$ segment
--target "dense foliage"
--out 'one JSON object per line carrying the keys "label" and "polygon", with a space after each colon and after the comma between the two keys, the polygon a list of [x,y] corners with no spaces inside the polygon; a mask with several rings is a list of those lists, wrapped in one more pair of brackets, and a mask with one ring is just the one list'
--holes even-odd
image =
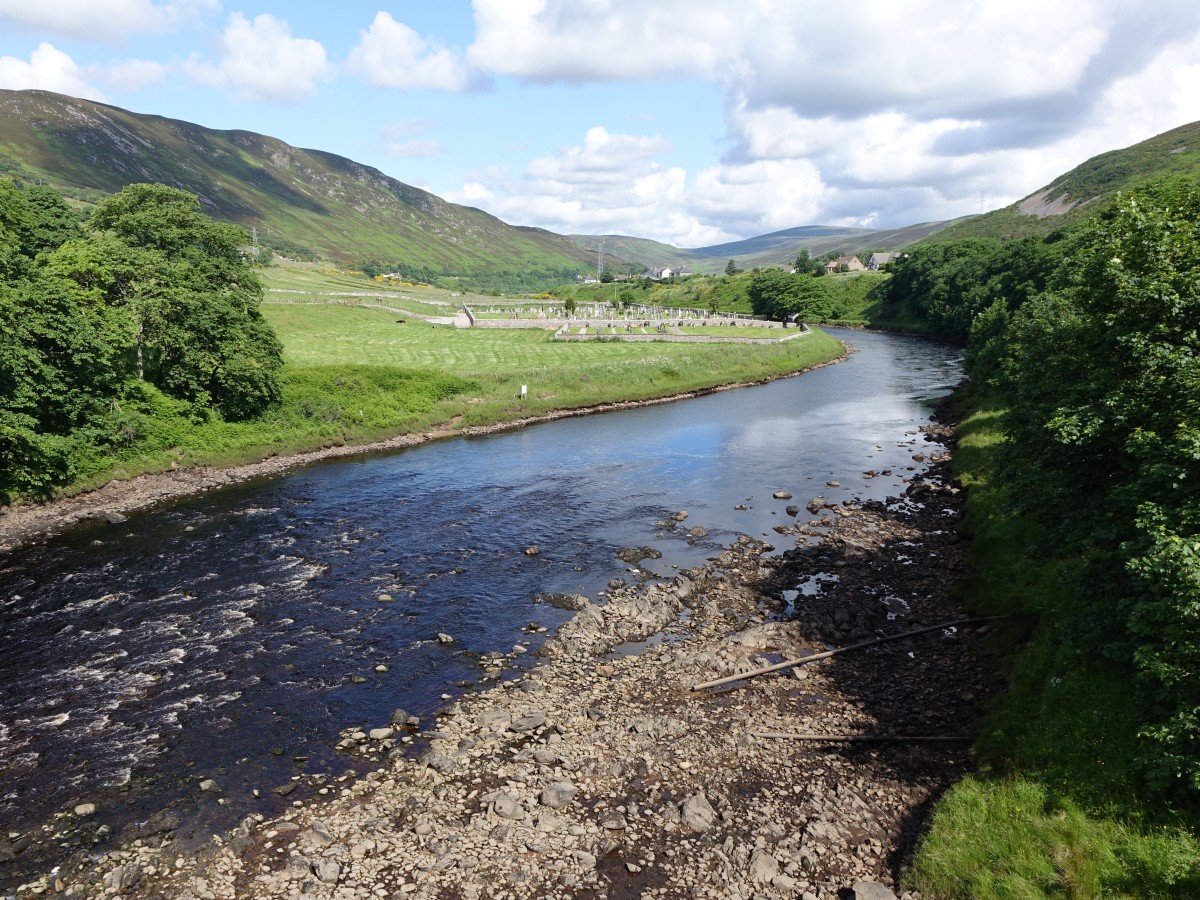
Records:
{"label": "dense foliage", "polygon": [[0,183],[0,494],[37,493],[73,479],[81,459],[137,437],[129,412],[145,401],[147,385],[188,404],[192,417],[205,417],[213,410],[231,422],[257,415],[278,399],[283,350],[258,310],[263,288],[243,254],[244,234],[201,213],[195,196],[160,185],[132,185],[98,204],[85,228],[59,195],[46,187],[19,188],[8,180]]}
{"label": "dense foliage", "polygon": [[1048,238],[1029,238],[1009,242],[972,238],[951,242],[918,245],[890,264],[893,276],[886,290],[885,309],[891,317],[918,321],[935,333],[948,338],[966,340],[970,327],[978,315],[1000,299],[1010,311],[1047,287],[1063,251],[1062,234],[1056,234]]}
{"label": "dense foliage", "polygon": [[1159,785],[1186,784],[1200,790],[1200,631],[1200,254],[1200,190],[1194,184],[1162,183],[1119,199],[1110,212],[1089,224],[1063,268],[1062,289],[1034,298],[1014,314],[1005,334],[1002,385],[1006,393],[1011,451],[1006,477],[1027,508],[1053,523],[1056,535],[1089,561],[1087,582],[1097,622],[1110,627],[1099,635],[1109,653],[1132,654],[1155,702],[1146,712],[1144,764],[1148,775]]}
{"label": "dense foliage", "polygon": [[1002,243],[975,238],[917,247],[896,264],[884,306],[918,317],[933,332],[968,341],[968,373],[977,390],[989,390],[1005,408],[1005,450],[1000,472],[1010,508],[1044,529],[1075,579],[1085,606],[1059,622],[1063,634],[1082,652],[1102,655],[1138,674],[1143,692],[1140,771],[1157,788],[1200,788],[1200,576],[1200,190],[1188,180],[1166,180],[1120,196],[1108,210],[1071,233]]}
{"label": "dense foliage", "polygon": [[832,305],[824,280],[813,277],[810,273],[791,274],[780,269],[764,269],[752,274],[747,290],[752,310],[757,315],[762,315],[774,320],[783,321],[791,318],[809,322],[823,320],[830,315]]}

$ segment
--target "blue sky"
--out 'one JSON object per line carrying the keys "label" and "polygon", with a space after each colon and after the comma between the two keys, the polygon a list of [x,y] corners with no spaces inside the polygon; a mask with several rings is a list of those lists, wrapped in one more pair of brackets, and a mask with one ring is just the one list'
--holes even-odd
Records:
{"label": "blue sky", "polygon": [[337,4],[186,0],[0,0],[0,88],[52,90],[219,128],[243,128],[353,158],[453,201],[478,206],[514,224],[540,226],[562,233],[623,233],[695,247],[811,223],[892,227],[978,212],[1013,202],[1091,156],[1200,119],[1200,5],[1191,0],[1149,0],[1140,4],[1107,0],[906,0],[492,0],[386,3],[349,0]]}

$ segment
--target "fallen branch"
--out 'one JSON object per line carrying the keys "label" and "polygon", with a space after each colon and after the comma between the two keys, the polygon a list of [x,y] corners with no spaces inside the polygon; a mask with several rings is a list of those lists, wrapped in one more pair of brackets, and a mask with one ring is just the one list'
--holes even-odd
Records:
{"label": "fallen branch", "polygon": [[739,681],[788,668],[821,660],[846,652],[853,651],[949,628],[1002,618],[993,616],[961,619],[895,635],[887,636],[808,656],[790,660],[744,673],[729,676],[692,686],[691,691],[696,691]]}
{"label": "fallen branch", "polygon": [[751,731],[747,733],[756,738],[812,741],[825,742],[969,742],[971,738],[963,736],[914,736],[892,735],[831,735]]}

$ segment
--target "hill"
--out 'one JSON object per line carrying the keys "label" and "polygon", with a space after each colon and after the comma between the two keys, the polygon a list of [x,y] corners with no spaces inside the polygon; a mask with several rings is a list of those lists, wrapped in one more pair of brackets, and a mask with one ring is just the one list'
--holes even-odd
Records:
{"label": "hill", "polygon": [[877,250],[896,250],[920,240],[948,226],[950,222],[933,222],[912,225],[897,229],[885,230],[831,226],[802,226],[761,235],[744,240],[691,249],[681,249],[665,243],[619,235],[569,235],[569,239],[578,246],[595,254],[603,239],[606,259],[610,254],[638,267],[687,265],[699,273],[715,273],[723,270],[729,259],[734,258],[742,268],[790,265],[802,249],[807,249],[813,257],[836,251],[849,254]]}
{"label": "hill", "polygon": [[1126,148],[1106,152],[1090,159],[1014,204],[958,223],[937,233],[933,241],[973,237],[1008,239],[1046,235],[1056,229],[1085,219],[1106,206],[1118,191],[1131,189],[1154,178],[1172,175],[1200,178],[1200,122],[1182,126]]}
{"label": "hill", "polygon": [[281,140],[247,131],[222,131],[159,116],[137,114],[112,106],[41,91],[4,91],[0,91],[0,175],[48,183],[80,203],[90,203],[133,182],[158,182],[196,193],[209,216],[258,229],[261,240],[286,255],[313,251],[343,261],[368,258],[446,273],[553,270],[562,275],[590,270],[595,260],[563,237],[543,230],[511,226],[480,210],[453,204],[374,169],[335,154],[292,147]]}

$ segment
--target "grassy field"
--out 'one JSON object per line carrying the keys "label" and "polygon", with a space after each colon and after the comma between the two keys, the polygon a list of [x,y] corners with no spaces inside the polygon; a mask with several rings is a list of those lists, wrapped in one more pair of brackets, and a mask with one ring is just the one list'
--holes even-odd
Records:
{"label": "grassy field", "polygon": [[[840,355],[841,344],[822,333],[778,346],[758,347],[693,344],[562,343],[552,341],[548,330],[458,329],[409,320],[399,325],[394,314],[363,308],[328,306],[264,306],[265,314],[282,339],[288,368],[354,364],[428,370],[457,375],[479,385],[475,397],[447,413],[464,415],[463,424],[485,424],[556,409],[623,400],[648,399],[727,383],[754,381],[795,371]],[[524,403],[516,398],[523,383],[530,390]]]}
{"label": "grassy field", "polygon": [[[362,444],[396,435],[501,423],[562,409],[662,397],[730,383],[749,382],[786,375],[842,355],[842,344],[822,332],[779,346],[728,346],[709,344],[558,343],[547,330],[483,330],[437,326],[382,310],[333,304],[265,305],[262,310],[281,338],[285,352],[282,401],[257,420],[232,424],[215,418],[197,422],[191,408],[146,386],[122,405],[132,438],[127,445],[83,463],[67,493],[101,484],[114,477],[129,477],[178,465],[232,465],[329,446]],[[522,385],[529,386],[525,400],[518,397]]]}
{"label": "grassy field", "polygon": [[984,407],[962,421],[954,463],[959,479],[970,489],[966,529],[973,534],[971,549],[972,576],[962,587],[972,611],[1010,617],[996,633],[996,649],[1012,673],[1010,689],[991,709],[975,747],[979,768],[940,800],[917,851],[909,881],[927,896],[1008,900],[1039,898],[1200,898],[1200,848],[1197,813],[1145,798],[1135,771],[1142,697],[1131,666],[1081,653],[1071,639],[1074,617],[1081,615],[1069,575],[1077,560],[1058,558],[1028,522],[1007,513],[1004,499],[991,483],[1001,453],[1003,410]]}

